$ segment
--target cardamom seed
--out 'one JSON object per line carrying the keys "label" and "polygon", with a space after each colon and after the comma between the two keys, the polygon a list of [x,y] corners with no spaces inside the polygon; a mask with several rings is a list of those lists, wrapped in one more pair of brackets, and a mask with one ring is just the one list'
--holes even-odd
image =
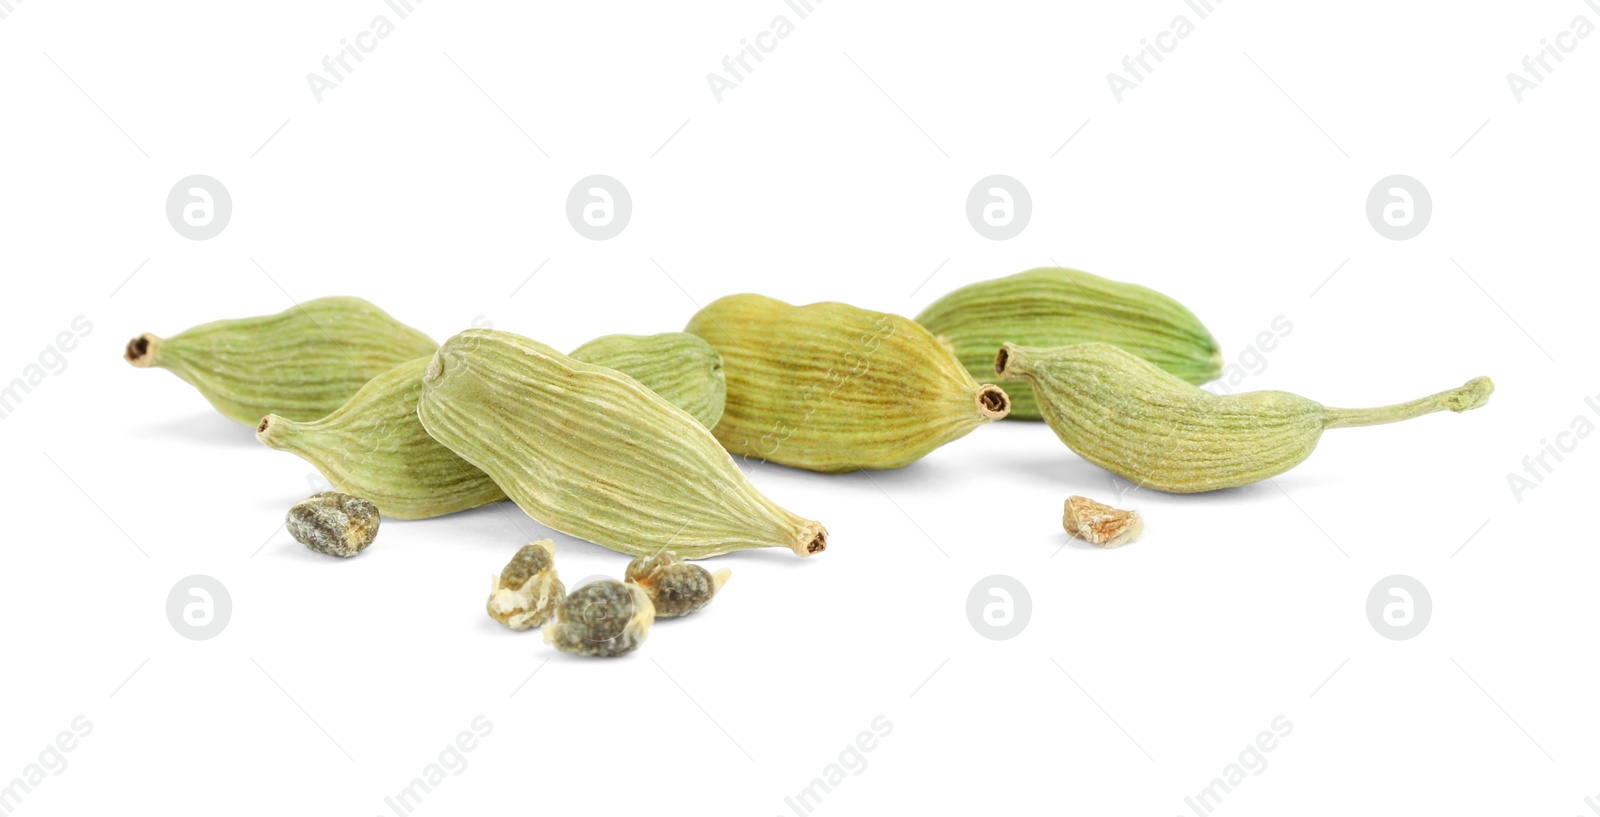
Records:
{"label": "cardamom seed", "polygon": [[490,595],[486,604],[488,615],[513,630],[521,631],[545,624],[554,614],[559,603],[565,596],[565,589],[556,572],[553,561],[554,541],[543,539],[523,546],[505,567],[496,581],[492,582]]}
{"label": "cardamom seed", "polygon": [[[507,496],[489,476],[428,435],[418,418],[417,408],[429,359],[424,357],[403,363],[371,380],[335,412],[312,422],[298,422],[273,414],[261,419],[256,436],[266,446],[294,453],[314,466],[335,489],[370,498],[386,516],[397,519],[431,518],[504,500]],[[573,358],[616,369],[636,378],[710,427],[721,413],[724,389],[719,356],[704,341],[685,333],[665,333],[648,337],[610,336],[595,340],[574,351]]]}
{"label": "cardamom seed", "polygon": [[346,558],[356,556],[367,548],[375,538],[380,522],[377,507],[365,499],[335,492],[321,492],[293,506],[287,514],[285,525],[287,530],[294,539],[311,549],[325,554]]}
{"label": "cardamom seed", "polygon": [[615,369],[629,375],[668,401],[688,412],[709,429],[717,425],[724,410],[726,387],[721,356],[706,341],[686,332],[671,332],[645,336],[619,334],[603,336],[588,342],[569,353],[573,359]]}
{"label": "cardamom seed", "polygon": [[638,586],[607,579],[584,584],[561,600],[557,608],[557,620],[543,626],[543,640],[561,651],[595,657],[615,657],[634,651],[644,642],[655,617],[655,611],[647,594]]}
{"label": "cardamom seed", "polygon": [[826,548],[826,528],[783,509],[755,489],[708,430],[686,412],[617,370],[577,361],[535,341],[501,331],[473,329],[449,339],[434,356],[425,371],[418,416],[429,435],[490,476],[527,514],[549,527],[625,553],[643,555],[668,547],[691,559],[757,547],[785,547],[804,557]]}
{"label": "cardamom seed", "polygon": [[728,392],[723,417],[713,431],[729,452],[815,471],[836,472],[901,467],[995,419],[1004,417],[1011,407],[1006,392],[992,385],[980,385],[933,335],[910,319],[833,302],[797,307],[761,295],[745,294],[723,297],[696,313],[687,330],[707,340],[722,356]]}
{"label": "cardamom seed", "polygon": [[223,415],[243,425],[255,426],[264,415],[273,414],[300,421],[316,420],[339,408],[370,380],[401,363],[431,354],[438,345],[424,334],[402,324],[371,303],[355,297],[332,297],[307,301],[275,315],[212,322],[194,327],[167,339],[144,333],[126,344],[125,359],[133,366],[165,368],[193,386]]}
{"label": "cardamom seed", "polygon": [[1309,457],[1325,429],[1392,423],[1443,410],[1462,412],[1485,405],[1494,388],[1488,377],[1475,378],[1458,388],[1392,406],[1362,409],[1332,408],[1288,392],[1263,391],[1226,395],[1210,394],[1113,345],[1094,343],[1051,348],[1028,348],[1006,343],[996,357],[995,368],[1003,376],[1024,378],[1034,387],[1045,420],[1065,444],[1083,458],[1144,487],[1175,493],[1190,493],[1246,485],[1281,474]]}
{"label": "cardamom seed", "polygon": [[[917,322],[952,344],[958,357],[976,379],[993,376],[994,357],[1003,342],[1029,347],[1052,347],[1091,342],[1110,343],[1147,360],[1183,380],[1200,385],[1221,375],[1222,361],[1219,344],[1193,313],[1172,298],[1138,285],[1113,281],[1075,270],[1049,266],[968,285],[941,297],[916,317]],[[1040,420],[1041,414],[1032,388],[1024,382],[1005,385],[1012,402],[1011,419]]]}
{"label": "cardamom seed", "polygon": [[664,551],[655,554],[640,556],[631,561],[626,570],[625,581],[643,588],[652,601],[657,618],[678,617],[694,612],[709,603],[732,574],[726,567],[713,574],[697,564],[686,562],[673,551]]}
{"label": "cardamom seed", "polygon": [[1064,502],[1063,526],[1067,532],[1094,545],[1106,548],[1116,548],[1136,540],[1143,531],[1142,519],[1137,512],[1120,510],[1080,496],[1071,496]]}

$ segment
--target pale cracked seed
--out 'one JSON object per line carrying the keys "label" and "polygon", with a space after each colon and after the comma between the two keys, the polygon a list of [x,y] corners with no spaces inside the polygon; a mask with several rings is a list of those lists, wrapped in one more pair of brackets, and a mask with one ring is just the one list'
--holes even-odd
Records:
{"label": "pale cracked seed", "polygon": [[521,631],[543,625],[554,615],[557,606],[565,594],[565,589],[556,572],[553,560],[554,541],[543,539],[523,546],[505,567],[496,581],[492,582],[491,593],[486,603],[487,612],[493,618],[513,630]]}
{"label": "pale cracked seed", "polygon": [[1143,531],[1142,519],[1137,512],[1120,510],[1079,496],[1072,496],[1067,499],[1064,506],[1063,525],[1067,532],[1094,545],[1109,548],[1114,548],[1135,541]]}

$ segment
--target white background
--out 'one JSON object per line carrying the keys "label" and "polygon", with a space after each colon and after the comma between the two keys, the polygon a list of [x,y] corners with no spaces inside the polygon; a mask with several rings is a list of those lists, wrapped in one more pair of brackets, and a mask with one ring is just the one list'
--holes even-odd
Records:
{"label": "white background", "polygon": [[[636,808],[661,813],[777,814],[881,714],[894,729],[817,808],[816,814],[1009,812],[1175,815],[1280,714],[1295,728],[1217,808],[1218,814],[1580,814],[1600,792],[1595,647],[1597,545],[1592,517],[1600,441],[1584,441],[1518,502],[1506,480],[1600,396],[1594,347],[1597,36],[1590,36],[1518,103],[1504,76],[1591,7],[1575,0],[1479,8],[1443,3],[1274,4],[1231,0],[1202,22],[1184,3],[822,4],[804,21],[779,0],[681,4],[425,3],[403,21],[378,0],[261,4],[14,1],[0,28],[0,269],[5,275],[0,383],[20,375],[79,314],[91,334],[0,423],[4,469],[0,784],[19,774],[79,714],[95,727],[17,813],[376,814],[480,714],[495,728],[415,813]],[[1194,309],[1234,361],[1281,314],[1294,328],[1242,387],[1289,389],[1334,405],[1388,404],[1491,374],[1499,389],[1485,410],[1328,434],[1310,461],[1272,483],[1195,497],[1126,492],[1035,423],[994,423],[898,472],[827,476],[762,465],[750,477],[767,495],[830,528],[830,549],[814,560],[766,550],[719,558],[734,579],[706,612],[658,624],[641,651],[619,661],[576,660],[485,617],[486,584],[519,545],[548,533],[509,504],[424,522],[386,522],[369,552],[345,562],[306,551],[279,528],[285,509],[311,491],[307,464],[261,446],[167,372],[133,370],[119,359],[129,336],[279,310],[322,294],[362,295],[440,340],[480,320],[568,349],[601,333],[673,331],[716,296],[752,290],[798,303],[835,299],[910,316],[955,286],[1054,262],[1158,288]],[[1141,509],[1147,534],[1112,552],[1067,543],[1060,502],[1075,492]],[[632,223],[607,242],[578,237],[563,210],[573,182],[596,172],[620,178],[634,198]],[[963,214],[969,188],[994,172],[1016,176],[1032,192],[1033,221],[1011,241],[980,238]],[[182,639],[165,617],[167,591],[190,574],[215,576],[232,594],[232,621],[210,642]],[[1365,200],[1376,180],[1399,172],[1426,184],[1435,212],[1418,238],[1388,241],[1366,221]],[[1414,576],[1432,592],[1433,620],[1410,641],[1380,638],[1364,612],[1373,584],[1392,573]],[[163,213],[173,183],[202,172],[232,192],[232,223],[208,242],[179,237]],[[1014,576],[1030,591],[1033,617],[1018,638],[991,642],[968,624],[967,593],[990,574]],[[1182,13],[1197,29],[1119,104],[1104,77]],[[319,104],[304,77],[381,13],[397,28]],[[782,13],[796,28],[719,104],[705,77]],[[627,557],[558,535],[562,576],[621,575]]]}

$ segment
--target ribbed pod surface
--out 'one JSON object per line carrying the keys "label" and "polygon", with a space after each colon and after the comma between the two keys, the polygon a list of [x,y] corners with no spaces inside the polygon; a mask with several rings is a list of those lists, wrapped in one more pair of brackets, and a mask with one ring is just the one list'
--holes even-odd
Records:
{"label": "ribbed pod surface", "polygon": [[931,333],[907,318],[837,303],[821,303],[798,307],[761,295],[744,294],[725,297],[705,307],[691,319],[687,330],[707,340],[722,355],[727,386],[727,405],[714,433],[730,452],[815,471],[834,472],[901,467],[1005,414],[1010,406],[1004,390],[978,383]]}
{"label": "ribbed pod surface", "polygon": [[[1222,370],[1219,344],[1196,316],[1176,300],[1146,287],[1113,281],[1078,270],[1053,267],[1039,268],[962,287],[940,298],[916,317],[919,324],[951,343],[962,364],[978,379],[992,377],[994,357],[1003,342],[1029,347],[1051,347],[1094,342],[1110,343],[1151,362],[1183,380],[1198,384],[1218,378]],[[1011,419],[1042,419],[1031,385],[1006,381],[1003,385],[1012,399]]]}
{"label": "ribbed pod surface", "polygon": [[[416,414],[429,357],[423,357],[400,365],[368,382],[351,400],[326,417],[312,422],[298,422],[272,414],[262,420],[256,437],[270,447],[294,453],[311,463],[336,489],[374,501],[384,515],[399,519],[429,518],[484,505],[507,498],[490,477],[430,437]],[[616,369],[637,378],[666,400],[687,410],[702,424],[714,423],[721,413],[724,390],[720,358],[704,341],[685,333],[666,333],[649,336],[605,336],[574,350],[573,358]]]}
{"label": "ribbed pod surface", "polygon": [[669,548],[690,559],[750,548],[785,547],[804,557],[827,546],[824,527],[787,511],[757,491],[703,425],[632,378],[611,369],[577,361],[533,340],[495,330],[470,330],[446,341],[425,371],[418,415],[429,434],[491,477],[528,515],[553,528],[635,556]]}
{"label": "ribbed pod surface", "polygon": [[148,333],[130,340],[124,357],[134,366],[165,368],[196,388],[218,411],[238,423],[254,427],[267,413],[304,421],[316,420],[336,410],[373,378],[406,361],[431,354],[438,346],[430,337],[399,322],[373,304],[356,297],[331,297],[307,301],[275,315],[217,321],[197,326],[166,339]]}

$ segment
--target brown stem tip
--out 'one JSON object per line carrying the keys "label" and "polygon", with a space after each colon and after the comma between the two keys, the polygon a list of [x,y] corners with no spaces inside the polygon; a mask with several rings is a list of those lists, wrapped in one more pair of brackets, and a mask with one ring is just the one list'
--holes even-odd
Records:
{"label": "brown stem tip", "polygon": [[988,419],[995,420],[1003,418],[1009,414],[1011,407],[1009,396],[999,387],[989,384],[981,385],[976,396],[976,401],[979,412]]}
{"label": "brown stem tip", "polygon": [[1010,343],[1004,343],[997,353],[994,366],[996,375],[1004,380],[1012,380],[1020,378],[1020,374],[1016,371],[1018,364],[1015,345]]}
{"label": "brown stem tip", "polygon": [[808,522],[801,529],[796,539],[796,545],[794,549],[797,555],[804,557],[822,552],[826,549],[828,532],[820,523]]}
{"label": "brown stem tip", "polygon": [[285,420],[277,415],[270,414],[263,417],[256,428],[256,438],[262,443],[275,449],[280,447],[283,443],[282,438]]}
{"label": "brown stem tip", "polygon": [[124,359],[133,366],[143,368],[154,364],[161,340],[153,334],[144,333],[130,340],[125,349]]}

